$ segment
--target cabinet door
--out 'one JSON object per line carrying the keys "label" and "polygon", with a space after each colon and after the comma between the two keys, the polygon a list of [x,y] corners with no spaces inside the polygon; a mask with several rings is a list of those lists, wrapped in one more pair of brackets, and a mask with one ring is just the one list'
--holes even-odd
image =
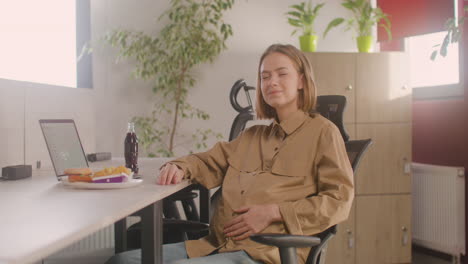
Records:
{"label": "cabinet door", "polygon": [[351,123],[355,122],[355,94],[354,90],[355,82],[355,62],[356,58],[355,54],[349,53],[305,53],[311,62],[313,69],[316,82],[318,95],[344,95],[347,99],[347,106],[344,115],[344,123]]}
{"label": "cabinet door", "polygon": [[356,202],[354,202],[352,209],[349,216],[347,220],[339,224],[337,228],[338,230],[337,234],[331,239],[328,245],[326,256],[326,264],[355,264],[355,206]]}
{"label": "cabinet door", "polygon": [[405,195],[357,196],[356,207],[356,263],[363,264],[388,263],[411,263],[411,228],[410,224],[411,210],[411,195]]}
{"label": "cabinet door", "polygon": [[400,193],[411,193],[411,174],[410,170],[411,156],[411,123],[389,123],[387,124],[356,124],[357,138],[362,139],[371,138],[373,143],[363,157],[359,167],[355,174],[356,190],[356,194],[377,194]]}
{"label": "cabinet door", "polygon": [[356,122],[360,123],[377,122],[409,122],[411,118],[412,92],[409,86],[409,66],[407,57],[405,53],[397,52],[387,52],[383,53],[357,54],[356,65]]}

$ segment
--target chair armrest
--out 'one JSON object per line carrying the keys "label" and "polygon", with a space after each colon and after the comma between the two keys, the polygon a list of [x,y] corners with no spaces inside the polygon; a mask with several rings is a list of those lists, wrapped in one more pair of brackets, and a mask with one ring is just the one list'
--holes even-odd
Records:
{"label": "chair armrest", "polygon": [[320,244],[321,240],[320,238],[312,236],[295,235],[277,234],[255,234],[250,236],[250,240],[251,239],[256,242],[281,248],[284,247],[294,247],[299,248],[308,247],[312,247]]}
{"label": "chair armrest", "polygon": [[198,232],[205,231],[209,230],[209,224],[204,223],[195,221],[182,220],[176,219],[163,219],[163,223],[164,229],[172,230],[176,230],[178,232]]}
{"label": "chair armrest", "polygon": [[190,200],[194,199],[198,197],[198,194],[194,192],[179,192],[165,198],[165,200],[174,201]]}

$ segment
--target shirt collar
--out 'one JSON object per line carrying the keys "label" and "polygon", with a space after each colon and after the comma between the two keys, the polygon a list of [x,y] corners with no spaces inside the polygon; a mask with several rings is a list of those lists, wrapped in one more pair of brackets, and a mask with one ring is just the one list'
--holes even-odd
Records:
{"label": "shirt collar", "polygon": [[277,127],[278,126],[282,128],[284,132],[288,135],[292,134],[295,131],[303,124],[306,119],[307,115],[306,113],[300,110],[298,110],[285,120],[284,120],[279,123],[275,118],[273,122],[273,127]]}

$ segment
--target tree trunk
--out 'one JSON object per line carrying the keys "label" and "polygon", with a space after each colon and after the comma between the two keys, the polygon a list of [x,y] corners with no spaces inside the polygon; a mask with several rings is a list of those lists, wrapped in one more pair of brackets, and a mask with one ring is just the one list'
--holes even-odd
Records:
{"label": "tree trunk", "polygon": [[175,96],[176,103],[175,106],[175,111],[173,123],[171,131],[170,138],[169,150],[171,154],[174,154],[173,150],[174,144],[174,138],[176,133],[176,129],[177,125],[179,112],[182,87],[185,73],[186,69],[183,69],[177,84],[177,90]]}

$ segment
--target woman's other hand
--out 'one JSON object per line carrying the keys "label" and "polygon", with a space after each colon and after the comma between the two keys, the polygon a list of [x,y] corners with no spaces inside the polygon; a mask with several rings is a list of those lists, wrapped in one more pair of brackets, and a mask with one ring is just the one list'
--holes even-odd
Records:
{"label": "woman's other hand", "polygon": [[157,179],[157,184],[162,185],[176,184],[181,182],[184,176],[184,171],[180,169],[175,165],[174,164],[166,163],[160,170],[159,175]]}
{"label": "woman's other hand", "polygon": [[227,237],[231,237],[235,240],[242,240],[248,238],[250,235],[261,232],[273,222],[282,221],[282,217],[279,210],[279,206],[275,204],[270,204],[266,205],[255,205],[248,207],[244,207],[234,211],[239,214],[241,214],[230,221],[226,224],[224,228],[224,232]]}

